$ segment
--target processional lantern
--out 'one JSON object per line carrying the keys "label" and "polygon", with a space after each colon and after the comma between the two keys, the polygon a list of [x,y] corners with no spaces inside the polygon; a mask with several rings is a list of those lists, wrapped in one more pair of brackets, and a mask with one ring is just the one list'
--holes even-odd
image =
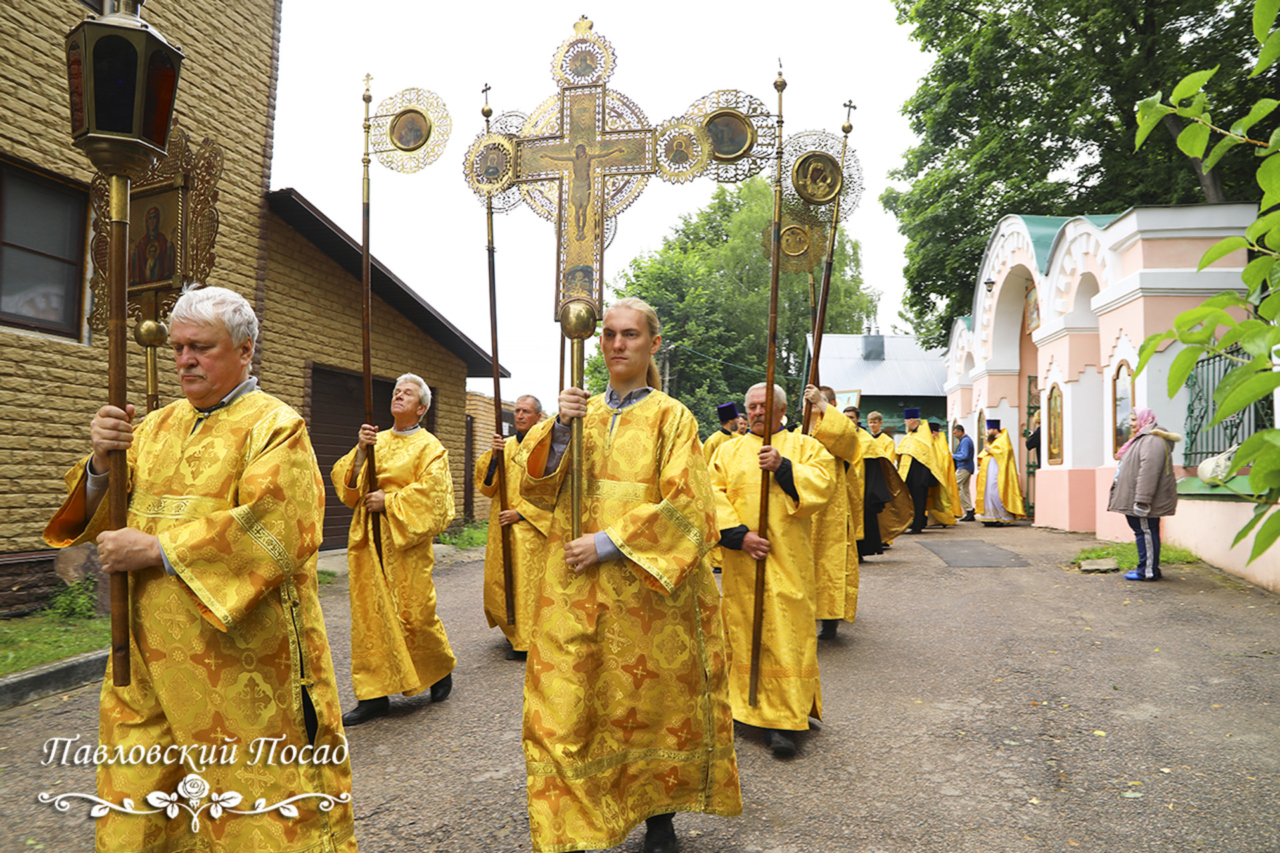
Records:
{"label": "processional lantern", "polygon": [[[138,15],[144,0],[103,0],[104,14],[88,18],[69,33],[65,41],[73,142],[107,178],[109,186],[108,319],[108,403],[122,410],[127,406],[127,270],[130,176],[143,171],[166,152],[183,54]],[[112,573],[110,581],[112,625],[112,655],[113,681],[116,686],[129,686],[130,676],[127,574]],[[127,462],[125,450],[110,452],[109,527],[117,530],[127,525]]]}

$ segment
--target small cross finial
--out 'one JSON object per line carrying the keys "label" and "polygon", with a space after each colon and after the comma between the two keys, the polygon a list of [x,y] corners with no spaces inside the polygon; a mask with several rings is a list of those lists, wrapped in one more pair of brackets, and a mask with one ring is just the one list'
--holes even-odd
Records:
{"label": "small cross finial", "polygon": [[490,85],[486,83],[483,88],[482,91],[485,97],[485,102],[487,106],[488,103],[488,94],[491,89]]}
{"label": "small cross finial", "polygon": [[493,111],[488,102],[488,93],[491,88],[486,82],[482,91],[485,97],[485,103],[482,109],[482,114],[486,120],[486,132],[488,129],[488,119],[492,116]]}
{"label": "small cross finial", "polygon": [[365,86],[365,90],[363,95],[363,99],[365,103],[371,102],[371,94],[370,87],[372,79],[373,79],[371,74],[366,74],[364,78]]}
{"label": "small cross finial", "polygon": [[846,116],[846,120],[842,127],[842,131],[847,135],[852,131],[851,114],[856,108],[851,99],[843,104],[847,111]]}

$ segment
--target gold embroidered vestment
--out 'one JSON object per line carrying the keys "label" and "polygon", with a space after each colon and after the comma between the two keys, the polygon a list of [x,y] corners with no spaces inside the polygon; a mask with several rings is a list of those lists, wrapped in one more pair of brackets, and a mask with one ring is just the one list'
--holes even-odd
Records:
{"label": "gold embroidered vestment", "polygon": [[[136,427],[128,456],[130,476],[129,526],[157,536],[177,576],[158,566],[129,573],[132,684],[114,688],[110,665],[101,691],[99,740],[110,749],[175,745],[238,746],[235,762],[192,767],[179,764],[99,764],[98,796],[119,804],[127,797],[143,808],[149,792],[170,793],[187,774],[199,771],[214,793],[239,792],[246,808],[262,797],[269,805],[297,795],[320,792],[337,797],[351,790],[350,762],[283,764],[251,759],[255,739],[285,737],[280,746],[342,745],[343,737],[334,673],[319,598],[315,559],[321,541],[324,491],[304,420],[277,399],[255,389],[202,419],[185,398],[152,413]],[[140,816],[111,812],[97,821],[97,849],[103,851],[242,853],[247,850],[300,851],[355,851],[351,805],[337,805],[328,813],[317,810],[318,799],[296,801],[299,816],[227,814],[200,822],[199,839],[192,836],[190,820],[167,819],[164,813]],[[106,527],[108,500],[103,498],[93,518],[84,524],[85,464],[80,462],[66,475],[69,497],[45,530],[46,541],[57,548],[92,541]]]}

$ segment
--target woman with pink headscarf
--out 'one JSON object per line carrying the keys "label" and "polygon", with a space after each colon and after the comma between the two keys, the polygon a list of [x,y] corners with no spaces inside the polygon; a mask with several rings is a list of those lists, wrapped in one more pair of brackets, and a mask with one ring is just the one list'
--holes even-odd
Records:
{"label": "woman with pink headscarf", "polygon": [[1159,563],[1160,539],[1160,518],[1174,514],[1177,504],[1176,477],[1172,463],[1172,449],[1183,436],[1162,430],[1156,423],[1155,414],[1148,408],[1135,408],[1129,418],[1130,439],[1114,454],[1119,463],[1112,487],[1108,510],[1124,514],[1135,536],[1139,559],[1137,568],[1126,573],[1124,579],[1138,581],[1155,581],[1161,578]]}

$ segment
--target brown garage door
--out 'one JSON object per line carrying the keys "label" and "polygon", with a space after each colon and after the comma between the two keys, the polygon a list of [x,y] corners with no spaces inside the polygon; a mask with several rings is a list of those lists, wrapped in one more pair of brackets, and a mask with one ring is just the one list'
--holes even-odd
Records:
{"label": "brown garage door", "polygon": [[[318,367],[313,367],[312,382],[310,436],[325,483],[325,506],[323,550],[346,548],[352,511],[338,499],[330,478],[332,465],[355,446],[357,433],[364,420],[363,401],[363,382],[360,376]],[[381,429],[391,428],[393,422],[390,407],[395,382],[375,378],[373,393],[374,422]]]}

